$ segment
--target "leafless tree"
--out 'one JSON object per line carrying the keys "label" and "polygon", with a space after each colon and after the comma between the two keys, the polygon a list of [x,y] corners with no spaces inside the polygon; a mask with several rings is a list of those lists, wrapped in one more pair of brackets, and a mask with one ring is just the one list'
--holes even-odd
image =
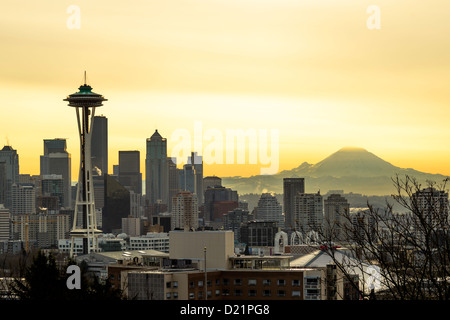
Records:
{"label": "leafless tree", "polygon": [[[361,298],[369,298],[399,300],[420,300],[425,299],[450,300],[450,270],[449,266],[450,248],[448,192],[446,189],[447,179],[440,184],[428,181],[424,188],[415,178],[408,176],[401,179],[398,175],[392,179],[396,192],[392,195],[392,199],[406,209],[407,213],[398,213],[393,211],[393,206],[387,202],[384,209],[375,208],[368,204],[367,209],[355,213],[348,210],[333,217],[333,221],[326,221],[318,231],[322,245],[321,248],[329,255],[344,279],[358,291]],[[356,275],[359,281],[354,281]]]}

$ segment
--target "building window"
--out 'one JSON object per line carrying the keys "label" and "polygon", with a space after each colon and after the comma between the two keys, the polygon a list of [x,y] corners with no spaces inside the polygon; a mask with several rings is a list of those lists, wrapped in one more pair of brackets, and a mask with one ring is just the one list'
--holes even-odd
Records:
{"label": "building window", "polygon": [[204,281],[200,280],[198,282],[198,287],[203,287],[203,282]]}
{"label": "building window", "polygon": [[195,297],[194,293],[192,292],[190,293],[189,294],[189,299],[194,299]]}
{"label": "building window", "polygon": [[318,278],[306,278],[306,285],[309,286],[317,286],[318,284]]}
{"label": "building window", "polygon": [[255,297],[257,295],[257,291],[253,289],[252,289],[248,291],[248,296],[253,297]]}
{"label": "building window", "polygon": [[234,292],[234,296],[242,296],[242,290],[238,289],[235,289]]}
{"label": "building window", "polygon": [[220,291],[221,290],[217,289],[216,288],[215,293],[216,296],[220,296]]}
{"label": "building window", "polygon": [[267,279],[263,280],[263,285],[266,286],[270,286],[271,284],[271,280],[270,279]]}
{"label": "building window", "polygon": [[300,297],[301,296],[301,292],[299,290],[295,290],[293,291],[292,292],[292,297]]}
{"label": "building window", "polygon": [[271,295],[271,290],[263,290],[263,296],[266,297],[270,297]]}
{"label": "building window", "polygon": [[292,280],[292,286],[300,286],[300,280],[296,279]]}
{"label": "building window", "polygon": [[171,288],[171,282],[166,282],[166,288]]}
{"label": "building window", "polygon": [[315,296],[319,295],[319,290],[317,289],[308,289],[306,293],[307,296]]}
{"label": "building window", "polygon": [[240,279],[235,279],[234,281],[234,285],[242,285],[242,280]]}
{"label": "building window", "polygon": [[277,292],[277,296],[280,297],[285,297],[286,295],[286,294],[285,290],[278,290]]}
{"label": "building window", "polygon": [[281,279],[280,278],[277,282],[278,286],[285,286],[286,282],[285,284],[285,280]]}
{"label": "building window", "polygon": [[229,279],[223,279],[223,285],[229,285]]}
{"label": "building window", "polygon": [[172,284],[173,288],[178,288],[178,281],[173,281]]}
{"label": "building window", "polygon": [[190,282],[189,283],[189,288],[194,288],[195,287],[195,283],[192,281]]}
{"label": "building window", "polygon": [[229,296],[230,292],[229,294],[229,289],[223,289],[222,291],[222,295],[225,296]]}
{"label": "building window", "polygon": [[248,285],[251,286],[255,286],[257,284],[257,280],[255,279],[248,279]]}

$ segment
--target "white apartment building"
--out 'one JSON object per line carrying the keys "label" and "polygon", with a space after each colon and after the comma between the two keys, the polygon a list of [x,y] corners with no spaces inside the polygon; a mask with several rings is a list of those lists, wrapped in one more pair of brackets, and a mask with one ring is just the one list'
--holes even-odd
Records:
{"label": "white apartment building", "polygon": [[162,252],[169,252],[169,233],[148,233],[144,236],[134,237],[130,237],[129,244],[129,250],[154,250]]}

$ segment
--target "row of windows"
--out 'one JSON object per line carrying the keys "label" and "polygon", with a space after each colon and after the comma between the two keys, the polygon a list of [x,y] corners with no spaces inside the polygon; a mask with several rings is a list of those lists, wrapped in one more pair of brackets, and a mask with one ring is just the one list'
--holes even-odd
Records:
{"label": "row of windows", "polygon": [[[259,283],[257,279],[247,279],[247,281],[246,285],[251,286],[255,286]],[[278,279],[275,283],[279,286],[285,286],[287,285],[287,281],[283,279]],[[270,279],[263,279],[262,281],[262,285],[264,286],[268,286],[272,285],[272,280]],[[291,286],[300,286],[301,282],[299,279],[295,279],[291,280]],[[234,285],[244,285],[245,280],[244,282],[242,279],[234,279],[233,282]],[[230,283],[229,279],[223,279],[222,284],[226,286],[231,284]],[[199,287],[203,287],[205,281],[201,280],[200,279],[197,283],[198,288]],[[194,288],[196,283],[192,280],[189,284],[189,288]],[[220,279],[216,279],[215,283],[217,286],[220,285]],[[212,284],[211,280],[208,280],[207,286],[211,286]]]}
{"label": "row of windows", "polygon": [[[273,296],[281,297],[301,297],[301,290],[294,290],[288,293],[286,290],[276,290],[276,292],[272,292],[272,290],[264,289],[266,290],[262,290],[262,297],[275,297]],[[219,290],[215,290],[215,296],[220,296],[221,294],[224,296],[230,296],[230,290],[226,289],[223,289],[222,292]],[[233,290],[233,297],[244,297],[244,291],[240,289]],[[247,297],[258,297],[258,291],[254,289],[247,290]],[[204,296],[204,291],[197,291],[197,299],[202,299]],[[195,292],[189,292],[189,299],[196,299]],[[212,297],[211,291],[207,291],[208,298]]]}
{"label": "row of windows", "polygon": [[129,242],[131,243],[153,243],[169,243],[169,240],[167,239],[134,239]]}

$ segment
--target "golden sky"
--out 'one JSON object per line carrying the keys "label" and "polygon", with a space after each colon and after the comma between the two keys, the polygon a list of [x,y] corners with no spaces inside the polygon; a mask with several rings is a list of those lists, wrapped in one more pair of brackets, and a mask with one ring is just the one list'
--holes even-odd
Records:
{"label": "golden sky", "polygon": [[[118,161],[118,150],[141,150],[142,174],[144,174],[145,141],[157,129],[169,142],[169,152],[177,142],[170,139],[175,130],[185,129],[193,134],[195,121],[200,121],[204,130],[215,130],[225,135],[226,129],[279,129],[279,170],[290,169],[304,162],[316,163],[344,146],[362,147],[397,166],[433,173],[450,174],[449,114],[450,90],[450,25],[448,0],[415,1],[369,0],[197,0],[63,1],[1,0],[0,23],[0,92],[2,99],[1,140],[19,151],[21,173],[39,174],[39,157],[43,152],[43,139],[68,138],[68,151],[72,154],[73,180],[78,176],[79,141],[74,110],[63,101],[67,95],[77,91],[86,69],[89,84],[109,100],[97,113],[105,115],[109,121],[110,170]],[[259,174],[261,165],[222,164],[205,166],[205,174],[222,176]],[[366,22],[373,15],[366,10],[371,5],[378,5],[381,29],[369,29]],[[68,29],[68,20],[75,17],[70,5],[79,7],[80,29]]]}

